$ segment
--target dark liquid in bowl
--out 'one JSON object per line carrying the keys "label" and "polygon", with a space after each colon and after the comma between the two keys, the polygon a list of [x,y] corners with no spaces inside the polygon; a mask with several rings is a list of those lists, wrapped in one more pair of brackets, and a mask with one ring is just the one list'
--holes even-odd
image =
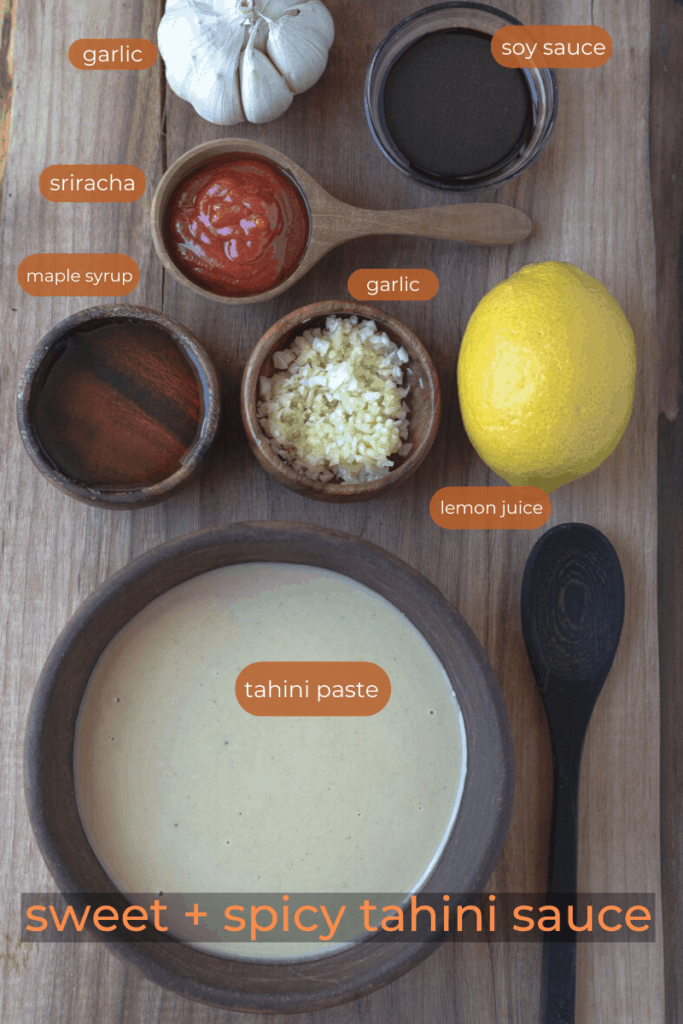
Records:
{"label": "dark liquid in bowl", "polygon": [[451,29],[427,34],[406,48],[390,67],[383,86],[382,103],[385,126],[396,148],[415,170],[434,180],[446,183],[468,178],[504,165],[522,149],[530,137],[533,125],[533,104],[524,71],[500,66],[491,55],[491,35],[468,29]]}
{"label": "dark liquid in bowl", "polygon": [[92,328],[80,328],[65,336],[57,356],[44,373],[32,409],[36,435],[46,457],[60,472],[76,482],[102,490],[129,490],[161,482],[181,467],[181,460],[197,438],[203,408],[198,373],[172,338],[160,328],[142,321],[113,319]]}

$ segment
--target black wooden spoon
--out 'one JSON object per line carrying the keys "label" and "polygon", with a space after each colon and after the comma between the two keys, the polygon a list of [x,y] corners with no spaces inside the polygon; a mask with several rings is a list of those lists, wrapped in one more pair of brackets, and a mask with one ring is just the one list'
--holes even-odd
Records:
{"label": "black wooden spoon", "polygon": [[[553,905],[566,907],[576,892],[579,776],[582,750],[591,714],[612,664],[617,649],[623,623],[625,602],[623,577],[619,560],[610,542],[600,531],[586,524],[573,523],[557,526],[543,535],[531,551],[524,572],[521,595],[522,628],[528,655],[547,712],[554,759],[554,800],[549,862],[548,893],[567,897],[562,901],[553,900]],[[542,984],[542,1024],[572,1024],[575,1018],[576,958],[575,933],[567,926],[565,909],[562,932],[545,933]]]}

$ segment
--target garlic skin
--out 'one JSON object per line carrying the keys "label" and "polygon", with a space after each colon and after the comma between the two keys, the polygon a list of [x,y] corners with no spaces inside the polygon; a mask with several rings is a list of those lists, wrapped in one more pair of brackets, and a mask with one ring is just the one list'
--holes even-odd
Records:
{"label": "garlic skin", "polygon": [[287,110],[295,95],[309,89],[323,75],[334,36],[334,23],[322,0],[302,0],[298,4],[288,0],[167,0],[165,13],[158,27],[158,49],[165,63],[168,84],[177,95],[191,103],[201,117],[214,124],[233,125],[245,120],[255,123],[264,123],[275,119]]}
{"label": "garlic skin", "polygon": [[267,56],[255,47],[258,26],[254,26],[250,33],[249,39],[240,61],[240,79],[243,110],[247,120],[255,124],[265,123],[275,119],[287,110],[295,96],[276,67]]}
{"label": "garlic skin", "polygon": [[300,93],[307,90],[320,78],[327,64],[327,56],[334,37],[334,26],[331,16],[321,0],[311,0],[297,8],[297,15],[285,12],[276,20],[270,20],[269,10],[273,5],[267,4],[262,16],[270,21],[267,41],[267,53],[284,78],[292,93]]}

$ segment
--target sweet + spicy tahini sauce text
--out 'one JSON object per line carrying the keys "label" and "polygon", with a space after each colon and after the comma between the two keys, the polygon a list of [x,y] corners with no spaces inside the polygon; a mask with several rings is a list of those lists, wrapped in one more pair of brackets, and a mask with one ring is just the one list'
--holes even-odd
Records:
{"label": "sweet + spicy tahini sauce text", "polygon": [[292,181],[270,163],[244,154],[234,154],[212,161],[181,182],[170,200],[166,221],[166,235],[175,263],[186,275],[201,286],[221,295],[241,297],[266,292],[288,278],[301,260],[308,242],[309,220],[304,199]]}

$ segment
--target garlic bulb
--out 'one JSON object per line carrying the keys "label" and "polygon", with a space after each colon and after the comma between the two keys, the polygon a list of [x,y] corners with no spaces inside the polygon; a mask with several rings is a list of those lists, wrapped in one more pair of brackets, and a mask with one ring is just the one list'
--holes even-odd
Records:
{"label": "garlic bulb", "polygon": [[288,0],[167,0],[165,13],[158,28],[158,48],[165,63],[168,83],[175,93],[192,104],[201,117],[215,124],[232,125],[246,119],[254,123],[264,123],[275,119],[287,110],[295,95],[309,89],[323,73],[334,36],[334,26],[331,16],[321,0],[302,0],[298,4]]}

